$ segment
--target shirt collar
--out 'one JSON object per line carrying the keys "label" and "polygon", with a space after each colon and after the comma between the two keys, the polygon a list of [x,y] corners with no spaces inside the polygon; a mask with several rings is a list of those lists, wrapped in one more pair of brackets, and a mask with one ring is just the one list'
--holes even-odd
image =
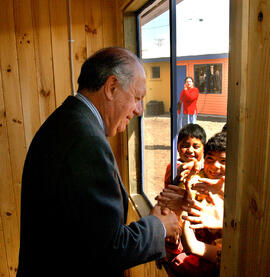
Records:
{"label": "shirt collar", "polygon": [[78,92],[75,97],[85,104],[92,112],[97,119],[105,134],[105,126],[102,118],[100,114],[92,102],[86,97],[80,93]]}

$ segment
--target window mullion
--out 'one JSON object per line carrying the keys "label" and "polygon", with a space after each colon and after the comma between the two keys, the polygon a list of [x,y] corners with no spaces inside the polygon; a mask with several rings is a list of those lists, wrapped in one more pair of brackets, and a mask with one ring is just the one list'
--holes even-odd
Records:
{"label": "window mullion", "polygon": [[170,61],[171,95],[171,107],[170,111],[171,115],[171,165],[171,172],[172,182],[173,184],[176,176],[177,167],[176,169],[177,157],[177,92],[176,57],[176,0],[169,0],[170,2],[169,8],[170,30]]}

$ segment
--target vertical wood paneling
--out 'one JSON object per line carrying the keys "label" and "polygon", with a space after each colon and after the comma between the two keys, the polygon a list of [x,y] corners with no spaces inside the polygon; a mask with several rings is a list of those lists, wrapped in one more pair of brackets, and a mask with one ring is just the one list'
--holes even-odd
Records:
{"label": "vertical wood paneling", "polygon": [[[21,101],[19,77],[18,70],[17,57],[15,33],[13,7],[13,3],[9,0],[4,1],[0,1],[0,26],[1,30],[0,35],[0,58],[2,74],[3,96],[4,101],[3,112],[6,117],[7,123],[7,131],[9,150],[10,159],[12,171],[12,176],[8,181],[10,185],[14,187],[18,215],[19,215],[20,197],[20,188],[22,168],[26,152],[24,126],[24,122],[22,112],[22,105]],[[1,156],[0,159],[2,164],[7,163],[7,156]],[[5,197],[5,192],[2,196]]]}
{"label": "vertical wood paneling", "polygon": [[56,105],[55,104],[54,78],[53,73],[52,54],[51,43],[52,45],[51,36],[50,20],[49,9],[49,0],[32,0],[33,26],[34,35],[35,57],[37,73],[38,96],[39,100],[40,116],[41,123],[43,123],[46,119],[54,110]]}
{"label": "vertical wood paneling", "polygon": [[103,2],[99,1],[93,0],[88,0],[86,1],[85,2],[85,20],[86,22],[85,27],[86,35],[87,51],[87,55],[88,57],[96,51],[102,48],[104,44],[103,39],[103,27],[102,14],[102,10],[103,8],[101,4]]}
{"label": "vertical wood paneling", "polygon": [[[18,259],[19,239],[19,224],[20,190],[21,177],[26,151],[36,131],[42,123],[49,115],[71,92],[70,58],[69,53],[68,12],[66,0],[28,0],[24,1],[18,0],[11,1],[7,0],[0,0],[0,62],[1,66],[0,77],[0,203],[0,274],[4,277],[15,277]],[[118,40],[122,41],[122,29],[116,33],[117,26],[122,23],[117,16],[116,0],[105,1],[71,0],[72,27],[74,43],[73,44],[74,78],[76,82],[82,64],[86,57],[104,46],[111,46],[116,45]],[[119,135],[113,140],[112,145],[121,169],[121,154],[123,135]]]}
{"label": "vertical wood paneling", "polygon": [[[1,73],[0,76],[0,157],[5,158],[0,164],[0,185],[1,183],[0,190],[0,239],[5,238],[4,243],[0,243],[2,246],[0,250],[1,251],[0,255],[4,257],[3,264],[4,267],[6,263],[10,271],[10,276],[15,276],[15,271],[17,267],[17,256],[19,244],[19,221],[17,215],[17,208],[15,197],[14,189],[12,181],[11,163],[10,159],[6,118],[4,108],[4,100],[3,95]],[[5,250],[4,252],[3,246],[5,246]]]}
{"label": "vertical wood paneling", "polygon": [[0,239],[5,239],[4,241],[0,241],[0,244],[2,244],[0,251],[0,256],[3,256],[3,260],[0,264],[0,266],[3,262],[3,271],[5,271],[5,265],[7,264],[10,271],[10,276],[15,276],[17,265],[17,257],[19,246],[19,222],[17,214],[17,208],[14,190],[12,174],[11,169],[11,163],[10,159],[8,139],[7,124],[4,107],[4,100],[2,86],[2,79],[0,73],[0,157],[4,160],[0,162],[0,207]]}
{"label": "vertical wood paneling", "polygon": [[115,35],[117,36],[117,45],[123,47],[124,45],[124,38],[123,34],[124,30],[123,19],[123,9],[122,11],[121,6],[118,0],[115,0],[115,4],[116,8],[115,11],[115,15],[114,15],[116,19],[116,29],[117,31]]}
{"label": "vertical wood paneling", "polygon": [[[269,176],[269,157],[270,135],[269,123],[270,117],[270,34],[270,3],[261,1],[250,1],[249,18],[249,30],[250,36],[248,52],[247,87],[246,108],[248,112],[246,118],[245,140],[243,145],[244,159],[243,168],[244,172],[243,184],[247,187],[243,189],[242,208],[247,206],[247,211],[242,214],[241,222],[245,225],[241,228],[240,244],[240,253],[248,253],[245,255],[240,255],[240,269],[242,274],[249,274],[255,276],[264,276],[269,275],[270,267],[268,260],[269,257],[263,255],[263,253],[270,253],[270,236],[264,236],[270,232],[270,213],[269,206],[270,195]],[[259,248],[259,255],[251,255]],[[257,239],[251,239],[256,233]],[[243,227],[248,225],[248,229]]]}
{"label": "vertical wood paneling", "polygon": [[3,277],[10,277],[7,260],[7,256],[6,251],[5,244],[1,242],[5,242],[4,236],[4,232],[2,223],[1,216],[0,217],[0,276]]}
{"label": "vertical wood paneling", "polygon": [[[247,2],[243,5],[243,1],[232,1],[230,5],[230,39],[229,68],[229,85],[227,121],[227,140],[226,185],[225,204],[224,211],[223,242],[221,270],[221,276],[238,276],[239,254],[240,231],[241,209],[238,208],[239,204],[239,199],[242,199],[243,183],[243,153],[238,150],[245,141],[244,132],[245,128],[246,108],[245,106],[246,98],[245,92],[247,88],[247,69],[248,29],[248,22],[249,6]],[[229,150],[234,148],[234,152]],[[238,61],[237,63],[232,61]]]}
{"label": "vertical wood paneling", "polygon": [[80,73],[81,66],[86,59],[87,57],[86,43],[85,18],[85,1],[88,1],[86,0],[78,0],[74,1],[75,0],[71,1],[71,8],[72,30],[72,36],[74,41],[72,45],[73,45],[73,53],[74,75],[74,79],[76,86],[76,92],[78,87],[77,82],[78,77]]}
{"label": "vertical wood paneling", "polygon": [[34,43],[32,21],[31,0],[22,1],[18,0],[14,0],[14,10],[15,26],[18,57],[19,72],[20,76],[24,76],[20,79],[21,91],[21,95],[23,107],[24,124],[25,130],[26,144],[28,148],[32,139],[35,133],[38,129],[40,125],[39,106],[39,101],[37,91],[36,69],[35,60]]}
{"label": "vertical wood paneling", "polygon": [[[16,275],[18,262],[19,242],[19,229],[17,224],[16,211],[17,210],[13,211],[9,211],[1,214],[1,218],[3,226],[3,231],[5,243],[4,242],[6,253],[7,261],[10,277],[15,277]],[[12,204],[12,202],[9,203]]]}
{"label": "vertical wood paneling", "polygon": [[116,27],[116,16],[115,18],[116,12],[116,7],[115,0],[103,0],[101,1],[102,9],[103,29],[104,31],[103,42],[104,40],[103,47],[113,46],[117,46],[117,37],[115,33]]}
{"label": "vertical wood paneling", "polygon": [[[162,269],[158,269],[156,266],[156,262],[152,261],[129,269],[125,271],[125,277],[166,277],[169,275],[165,272],[167,271],[162,267]],[[127,222],[128,224],[134,221],[138,221],[140,218],[138,214],[133,205],[131,200],[129,200],[129,204],[128,217]]]}
{"label": "vertical wood paneling", "polygon": [[[1,255],[3,259],[1,262],[1,273],[6,274],[2,276],[16,276],[17,263],[19,244],[19,216],[21,171],[25,154],[25,139],[24,130],[18,71],[16,46],[14,22],[13,5],[12,1],[0,1],[0,24],[1,28],[0,37],[1,42],[0,47],[1,77],[2,77],[0,93],[0,120],[1,124],[0,129],[0,198],[1,236],[0,235]],[[6,272],[8,266],[9,273]]]}
{"label": "vertical wood paneling", "polygon": [[4,227],[2,224],[2,216],[8,209],[6,203],[11,200],[7,198],[4,184],[8,184],[8,188],[12,188],[12,176],[11,171],[10,158],[8,150],[9,149],[8,144],[7,125],[5,112],[4,107],[4,103],[2,86],[2,82],[1,71],[0,74],[0,157],[4,160],[1,160],[0,165],[0,184],[2,184],[0,187],[0,276],[5,276],[5,277],[9,276],[7,257],[4,235]]}
{"label": "vertical wood paneling", "polygon": [[71,80],[70,63],[69,47],[68,24],[68,17],[67,0],[50,0],[51,31],[52,35],[52,42],[53,60],[55,83],[56,106],[60,106],[67,96],[72,94]]}
{"label": "vertical wood paneling", "polygon": [[269,175],[270,166],[269,162],[270,132],[270,100],[269,93],[270,81],[269,77],[270,71],[270,7],[269,2],[257,1],[231,1],[230,15],[231,19],[230,25],[231,49],[229,64],[229,90],[228,115],[228,160],[226,172],[225,208],[224,229],[224,238],[222,258],[221,276],[268,276],[270,268],[269,262],[270,242],[269,236],[270,228],[270,209],[269,202],[270,198]]}

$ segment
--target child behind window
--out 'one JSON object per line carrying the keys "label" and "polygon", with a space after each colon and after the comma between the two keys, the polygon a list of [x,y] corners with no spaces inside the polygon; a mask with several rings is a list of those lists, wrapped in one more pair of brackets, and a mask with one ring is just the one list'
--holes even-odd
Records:
{"label": "child behind window", "polygon": [[[203,128],[200,125],[191,123],[184,126],[180,131],[178,136],[177,147],[179,158],[177,161],[177,177],[176,181],[180,186],[180,178],[181,178],[180,174],[183,170],[183,166],[186,165],[190,168],[193,168],[198,171],[200,171],[203,160],[204,146],[206,142],[206,134]],[[167,167],[165,175],[164,182],[165,188],[169,184],[171,184],[171,163]],[[183,182],[181,185],[184,188]]]}
{"label": "child behind window", "polygon": [[[189,176],[187,177],[188,179],[197,172],[201,170],[203,164],[204,146],[206,142],[206,134],[204,130],[200,125],[191,123],[184,126],[180,131],[178,136],[177,147],[179,158],[177,161],[177,175],[175,180],[175,184],[182,189],[186,189],[185,184],[187,180],[180,174],[183,172],[187,172]],[[167,241],[166,246],[167,254],[173,256],[181,253],[182,249],[179,249],[175,243],[171,243]],[[164,180],[164,184],[165,188],[172,183],[171,178],[171,164],[168,164],[166,171]],[[179,226],[182,230],[182,222],[181,218],[182,214],[182,209],[181,208],[177,209],[173,209],[179,218]],[[201,177],[206,177],[202,175]]]}
{"label": "child behind window", "polygon": [[[189,236],[189,241],[191,241],[189,248],[191,255],[185,254],[181,241],[176,252],[175,247],[168,247],[173,245],[167,243],[167,248],[168,258],[167,266],[177,272],[184,274],[183,276],[218,276],[218,268],[216,264],[221,248],[220,244],[222,223],[218,228],[212,228],[208,226],[210,228],[194,228],[196,237],[192,238],[192,233],[187,229],[185,233]],[[217,196],[223,203],[223,197],[226,160],[226,132],[221,132],[209,139],[205,147],[204,158],[204,169],[200,170],[200,175],[210,179],[210,180],[192,177],[188,182],[189,183],[188,188],[194,191],[198,190],[209,196],[209,191]],[[211,202],[211,197],[198,200],[201,200],[206,209],[217,209]],[[182,207],[172,209],[177,213],[180,209],[182,211]],[[204,244],[200,249],[195,246]],[[196,182],[203,182],[203,184],[196,184]],[[171,191],[177,191],[177,187]],[[201,249],[205,249],[208,251],[201,251]],[[171,186],[168,188],[172,188],[175,186]],[[159,201],[163,201],[159,197]],[[168,206],[170,208],[169,203]]]}

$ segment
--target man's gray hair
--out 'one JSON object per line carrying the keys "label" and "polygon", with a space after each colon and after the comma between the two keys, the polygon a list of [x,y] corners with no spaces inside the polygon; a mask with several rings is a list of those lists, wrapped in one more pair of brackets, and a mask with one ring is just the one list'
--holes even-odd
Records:
{"label": "man's gray hair", "polygon": [[82,66],[80,75],[78,81],[79,86],[78,91],[85,89],[89,91],[96,91],[100,89],[105,83],[109,76],[114,75],[118,80],[120,84],[124,90],[128,88],[132,82],[134,78],[136,66],[142,66],[137,56],[128,50],[123,48],[117,47],[110,47],[108,48],[102,49],[97,52],[87,59]]}

